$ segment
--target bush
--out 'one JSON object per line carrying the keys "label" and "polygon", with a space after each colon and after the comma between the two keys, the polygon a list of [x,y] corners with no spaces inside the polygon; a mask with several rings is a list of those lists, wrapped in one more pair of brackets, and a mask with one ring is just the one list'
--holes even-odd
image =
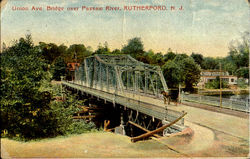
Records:
{"label": "bush", "polygon": [[242,88],[244,88],[242,89],[247,88],[247,84],[244,79],[240,78],[242,79],[238,79],[237,82],[238,87]]}
{"label": "bush", "polygon": [[[212,89],[220,89],[220,81],[219,77],[220,76],[216,77],[216,79],[212,81],[205,84],[205,88]],[[222,80],[222,88],[228,88],[228,83]]]}

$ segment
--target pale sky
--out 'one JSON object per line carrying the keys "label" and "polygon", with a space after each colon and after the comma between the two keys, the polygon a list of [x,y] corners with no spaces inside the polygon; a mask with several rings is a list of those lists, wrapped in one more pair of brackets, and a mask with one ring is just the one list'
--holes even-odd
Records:
{"label": "pale sky", "polygon": [[[1,41],[10,46],[12,40],[24,37],[28,30],[32,35],[34,42],[37,43],[41,41],[49,43],[64,44],[68,46],[72,44],[83,44],[86,46],[91,46],[94,50],[101,43],[108,42],[109,46],[112,50],[117,48],[119,49],[126,44],[128,39],[135,37],[141,37],[146,51],[151,49],[155,52],[160,52],[165,53],[170,47],[174,52],[191,54],[193,52],[200,53],[206,56],[223,57],[228,54],[228,46],[231,40],[239,39],[244,31],[249,31],[250,26],[249,15],[249,3],[245,0],[45,0],[41,1],[35,0],[9,0],[1,11]],[[124,11],[123,6],[136,6],[162,5],[167,7],[168,11]],[[82,11],[81,6],[104,7],[104,11]],[[55,6],[64,7],[64,11],[47,11],[47,6]],[[120,11],[106,11],[105,6],[121,7]],[[20,11],[12,10],[12,7],[28,7],[29,11]],[[184,11],[170,11],[170,6],[178,7],[183,6]],[[43,7],[43,11],[31,11],[32,6],[39,7]],[[80,7],[78,11],[67,11],[67,7]]]}

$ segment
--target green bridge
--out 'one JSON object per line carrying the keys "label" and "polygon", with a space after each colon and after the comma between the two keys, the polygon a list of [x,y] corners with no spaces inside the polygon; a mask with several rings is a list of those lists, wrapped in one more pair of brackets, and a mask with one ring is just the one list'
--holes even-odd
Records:
{"label": "green bridge", "polygon": [[[167,123],[173,121],[183,114],[185,112],[180,112],[169,109],[166,104],[164,104],[163,98],[160,91],[169,91],[167,86],[161,70],[159,66],[152,66],[138,61],[128,55],[95,55],[88,58],[86,58],[79,68],[75,70],[74,80],[70,81],[62,81],[62,86],[70,88],[90,95],[103,100],[106,104],[106,102],[110,102],[115,105],[117,104],[122,105],[124,109],[128,108],[136,112],[149,116],[154,120],[155,119],[161,120],[163,123]],[[179,130],[184,128],[184,118],[171,127]]]}

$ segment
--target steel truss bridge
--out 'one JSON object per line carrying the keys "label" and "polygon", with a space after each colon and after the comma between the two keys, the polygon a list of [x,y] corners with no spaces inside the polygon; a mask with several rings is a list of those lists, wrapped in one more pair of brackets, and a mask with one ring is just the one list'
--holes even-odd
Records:
{"label": "steel truss bridge", "polygon": [[[167,86],[161,70],[159,66],[152,66],[138,61],[128,55],[95,55],[90,57],[86,58],[79,68],[75,72],[75,77],[73,81],[62,81],[62,85],[74,89],[83,93],[89,94],[99,99],[113,103],[114,105],[119,104],[125,107],[124,109],[128,108],[134,110],[138,113],[142,113],[148,116],[161,120],[166,123],[173,121],[183,114],[183,112],[173,111],[175,110],[168,109],[166,104],[164,104],[163,98],[161,95],[161,91],[169,91]],[[172,126],[178,129],[184,128],[184,118]]]}

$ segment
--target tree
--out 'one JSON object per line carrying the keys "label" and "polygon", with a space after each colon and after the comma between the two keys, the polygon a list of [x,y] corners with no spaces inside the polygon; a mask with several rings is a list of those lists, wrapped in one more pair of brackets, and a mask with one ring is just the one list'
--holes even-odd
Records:
{"label": "tree", "polygon": [[60,56],[65,52],[67,47],[65,46],[58,47],[57,45],[53,43],[49,43],[49,44],[43,42],[39,42],[39,49],[40,47],[44,60],[45,58],[48,64],[52,64],[56,58]]}
{"label": "tree", "polygon": [[67,50],[66,58],[65,61],[66,63],[73,62],[79,62],[81,63],[84,59],[86,57],[90,55],[91,54],[83,44],[72,44],[74,45],[70,45],[70,46]]}
{"label": "tree", "polygon": [[21,38],[8,48],[1,53],[1,74],[0,87],[1,95],[0,93],[1,115],[1,134],[4,130],[8,132],[7,136],[12,137],[18,137],[23,139],[27,139],[49,137],[65,134],[69,131],[73,131],[75,125],[71,116],[77,109],[79,101],[69,95],[67,97],[67,101],[63,102],[52,101],[54,87],[53,89],[50,83],[51,79],[51,75],[48,68],[48,65],[43,57],[40,47],[34,46],[30,35],[27,35],[26,38]]}
{"label": "tree", "polygon": [[237,67],[234,62],[229,58],[231,57],[225,57],[227,58],[223,58],[221,61],[221,65],[223,70],[227,71],[230,75],[234,75],[237,69]]}
{"label": "tree", "polygon": [[136,58],[142,56],[144,52],[144,46],[141,40],[141,38],[137,37],[133,38],[129,40],[128,39],[128,44],[123,47],[122,49],[122,53],[131,55],[132,57]]}
{"label": "tree", "polygon": [[175,58],[172,60],[170,60],[163,65],[162,70],[163,68],[163,73],[167,83],[170,88],[176,87],[180,84],[184,84],[185,86],[185,90],[188,91],[193,91],[193,85],[198,83],[198,82],[200,78],[200,71],[201,73],[200,67],[199,65],[195,63],[193,59],[184,54],[177,54]]}
{"label": "tree", "polygon": [[17,134],[24,137],[33,137],[38,134],[42,134],[41,130],[39,126],[41,122],[40,118],[46,118],[43,113],[46,108],[47,110],[51,98],[51,94],[44,89],[40,89],[44,86],[45,81],[48,81],[50,77],[49,72],[46,71],[48,66],[42,58],[42,54],[39,50],[39,48],[34,46],[31,39],[31,35],[27,35],[25,39],[22,38],[12,46],[5,50],[1,55],[1,84],[0,89],[2,93],[0,97],[1,109],[1,130],[7,129],[10,135],[15,135]]}
{"label": "tree", "polygon": [[67,66],[62,57],[60,57],[56,59],[55,62],[52,67],[53,79],[57,80],[57,81],[61,80],[61,76],[65,76],[66,74],[66,70]]}
{"label": "tree", "polygon": [[191,56],[194,60],[195,62],[201,66],[202,62],[203,64],[204,58],[203,60],[203,55],[201,54],[192,53]]}
{"label": "tree", "polygon": [[108,43],[106,42],[105,42],[103,47],[101,43],[99,43],[97,50],[93,53],[98,54],[110,54],[111,52],[108,46]]}
{"label": "tree", "polygon": [[121,54],[121,51],[118,49],[113,50],[111,53],[114,54]]}
{"label": "tree", "polygon": [[154,53],[152,49],[151,49],[148,51],[143,53],[143,55],[139,57],[137,57],[137,61],[138,60],[144,63],[151,64],[155,64],[154,59]]}
{"label": "tree", "polygon": [[176,54],[172,52],[173,51],[169,48],[167,53],[164,55],[163,59],[166,63],[168,60],[173,60],[175,58]]}
{"label": "tree", "polygon": [[234,62],[238,69],[241,67],[248,67],[249,65],[249,38],[250,34],[249,32],[245,32],[242,37],[242,40],[240,41],[236,40],[231,42],[229,48],[229,56],[233,62]]}
{"label": "tree", "polygon": [[204,60],[201,65],[201,68],[206,70],[213,69],[219,69],[219,61],[214,58],[210,57],[205,57]]}
{"label": "tree", "polygon": [[188,58],[183,59],[182,64],[182,68],[184,71],[183,75],[185,78],[184,77],[185,89],[187,91],[191,91],[192,93],[193,89],[193,85],[198,83],[200,79],[200,74],[201,72],[200,67],[197,63],[196,65],[195,61],[191,58],[190,57]]}
{"label": "tree", "polygon": [[180,66],[181,65],[174,62],[176,61],[170,60],[164,64],[162,68],[163,70],[163,74],[165,78],[167,84],[169,88],[173,88],[178,87],[178,85],[184,81],[184,76],[182,76],[183,72],[182,67]]}
{"label": "tree", "polygon": [[164,65],[165,62],[164,62],[162,53],[160,52],[155,54],[154,55],[152,59],[153,63],[151,64],[155,64],[160,66]]}
{"label": "tree", "polygon": [[236,73],[237,77],[241,77],[244,78],[249,79],[249,68],[247,67],[241,67],[243,68],[239,68],[236,72],[235,75]]}

